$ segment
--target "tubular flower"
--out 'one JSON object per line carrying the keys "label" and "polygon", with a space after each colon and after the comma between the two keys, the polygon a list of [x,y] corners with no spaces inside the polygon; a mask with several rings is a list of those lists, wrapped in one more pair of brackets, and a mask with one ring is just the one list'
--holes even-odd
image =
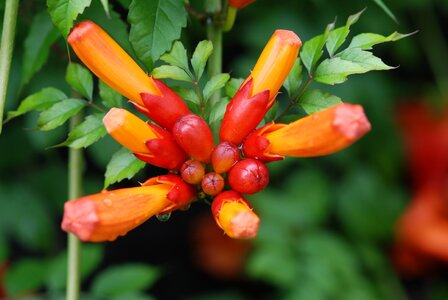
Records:
{"label": "tubular flower", "polygon": [[284,156],[303,157],[310,157],[330,154],[346,148],[360,138],[372,128],[360,105],[344,104],[339,104],[298,120],[287,125],[270,123],[248,136],[243,146],[243,152],[248,157],[253,157],[265,161],[280,159]]}
{"label": "tubular flower", "polygon": [[228,0],[228,2],[229,6],[233,7],[238,8],[238,9],[243,8],[252,3],[256,1],[254,0]]}
{"label": "tubular flower", "polygon": [[168,175],[150,179],[143,186],[109,191],[87,196],[66,202],[64,208],[64,214],[61,226],[63,230],[73,233],[83,241],[99,242],[102,241],[112,241],[138,226],[154,215],[171,211],[187,204],[195,198],[195,192],[189,185],[182,183],[181,179],[174,175]]}
{"label": "tubular flower", "polygon": [[227,191],[221,193],[215,197],[212,203],[212,212],[218,226],[223,229],[226,234],[231,238],[242,239],[254,238],[257,234],[260,222],[259,218],[252,210],[252,209],[245,199],[239,194],[233,191]]}
{"label": "tubular flower", "polygon": [[133,152],[135,156],[144,161],[159,167],[178,170],[186,159],[186,155],[180,147],[176,143],[173,138],[171,133],[155,125],[146,123],[131,113],[123,109],[117,108],[112,108],[102,120],[109,134],[119,143]]}
{"label": "tubular flower", "polygon": [[283,30],[276,30],[264,49],[257,62],[251,74],[245,81],[227,106],[223,119],[219,134],[222,141],[229,141],[238,146],[243,140],[261,121],[274,102],[276,96],[278,92],[293,66],[301,46],[301,42],[297,35],[291,31]]}
{"label": "tubular flower", "polygon": [[[179,96],[158,80],[148,76],[126,52],[102,29],[97,25],[91,21],[82,21],[74,27],[67,39],[70,44],[77,55],[86,66],[98,77],[111,87],[127,98],[131,100],[138,109],[161,126],[171,129],[177,119],[182,116],[189,113],[189,109]],[[164,113],[160,112],[163,105]]]}

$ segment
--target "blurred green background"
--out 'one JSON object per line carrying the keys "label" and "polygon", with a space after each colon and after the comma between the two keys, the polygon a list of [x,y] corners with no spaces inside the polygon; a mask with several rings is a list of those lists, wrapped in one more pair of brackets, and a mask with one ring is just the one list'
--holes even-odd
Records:
{"label": "blurred green background", "polygon": [[[417,299],[440,300],[448,299],[448,273],[445,265],[432,272],[410,278],[395,270],[390,257],[396,221],[412,198],[411,178],[396,120],[397,105],[416,100],[427,102],[437,108],[447,101],[447,66],[448,1],[403,0],[385,1],[396,17],[397,23],[373,1],[288,0],[280,1],[259,0],[239,12],[233,31],[224,35],[224,71],[235,77],[246,77],[267,40],[276,28],[294,30],[304,42],[320,33],[337,17],[337,26],[342,26],[348,16],[368,7],[360,21],[352,27],[352,33],[373,32],[381,34],[419,32],[395,43],[376,46],[373,52],[398,69],[353,76],[346,84],[322,88],[349,102],[362,104],[374,129],[353,146],[339,153],[322,158],[290,159],[269,165],[272,181],[265,191],[250,198],[263,220],[258,237],[251,243],[233,242],[223,236],[210,219],[209,206],[194,204],[188,212],[175,212],[168,222],[159,222],[155,217],[117,241],[98,245],[86,244],[83,250],[83,299],[286,299],[309,300]],[[67,148],[50,148],[65,139],[67,128],[61,127],[48,133],[32,130],[38,114],[32,113],[7,122],[0,137],[0,295],[5,299],[62,299],[65,282],[65,235],[60,229],[63,204],[67,197]],[[56,40],[42,69],[31,78],[25,78],[24,49],[29,30],[52,30],[44,1],[21,1],[6,111],[14,110],[26,96],[44,87],[55,86],[70,95],[70,89],[63,79],[67,62],[67,45],[61,37]],[[84,193],[93,193],[102,190],[105,167],[111,156],[120,147],[108,137],[85,150]],[[129,1],[109,1],[114,10],[109,21],[98,0],[94,1],[80,18],[90,18],[101,24],[117,38],[127,37],[126,8]],[[205,29],[196,21],[190,18],[188,28],[183,31],[182,40],[191,54],[198,41],[205,39]],[[137,184],[137,180],[162,171],[148,167],[134,180],[120,183],[117,187]],[[0,10],[2,16],[5,4],[2,0]],[[192,1],[193,6],[200,7],[199,1]]]}

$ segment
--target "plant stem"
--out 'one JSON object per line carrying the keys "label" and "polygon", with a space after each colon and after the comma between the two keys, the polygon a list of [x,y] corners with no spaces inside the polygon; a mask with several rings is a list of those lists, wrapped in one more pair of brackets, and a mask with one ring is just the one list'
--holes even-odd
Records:
{"label": "plant stem", "polygon": [[12,58],[15,31],[18,9],[19,0],[6,0],[6,4],[5,8],[2,34],[0,52],[0,135],[2,130],[3,117],[3,113],[5,105],[6,95],[8,85],[10,69]]}
{"label": "plant stem", "polygon": [[[81,244],[78,238],[72,234],[68,234],[68,266],[67,283],[66,300],[78,300],[80,291],[80,250]],[[69,199],[75,199],[81,196],[82,184],[82,176],[83,158],[81,149],[77,149],[69,148],[69,190],[68,195]],[[77,114],[70,119],[70,128],[72,129],[82,122],[82,114]]]}

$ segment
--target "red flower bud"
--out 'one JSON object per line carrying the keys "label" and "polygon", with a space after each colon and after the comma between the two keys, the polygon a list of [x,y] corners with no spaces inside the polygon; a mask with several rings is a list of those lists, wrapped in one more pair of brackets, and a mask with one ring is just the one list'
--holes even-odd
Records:
{"label": "red flower bud", "polygon": [[182,166],[180,172],[181,170],[181,176],[183,180],[190,184],[197,184],[201,182],[204,176],[205,172],[204,165],[203,167],[202,163],[196,160],[187,160]]}
{"label": "red flower bud", "polygon": [[[263,135],[278,128],[278,127],[273,121],[256,130],[249,134],[245,140],[243,146],[243,152],[245,157],[255,158],[264,162],[268,162],[280,160],[284,159],[284,157],[279,155],[273,154],[266,151],[266,150],[270,144],[269,140],[264,137]],[[280,125],[281,128],[284,125]]]}
{"label": "red flower bud", "polygon": [[254,0],[228,0],[229,6],[237,8],[243,8],[248,5],[256,1]]}
{"label": "red flower bud", "polygon": [[214,170],[218,173],[224,173],[228,171],[240,158],[240,152],[236,146],[229,142],[222,142],[215,147],[212,153],[212,158],[211,156],[212,163]]}
{"label": "red flower bud", "polygon": [[204,192],[209,195],[213,196],[216,195],[222,191],[224,187],[224,180],[222,176],[216,173],[212,172],[213,173],[207,173],[204,177],[202,181],[201,186]]}
{"label": "red flower bud", "polygon": [[198,116],[193,114],[189,114],[184,116],[176,122],[173,128],[173,134],[176,141],[185,152],[197,160],[208,163],[214,146],[214,142],[212,133],[206,122]]}
{"label": "red flower bud", "polygon": [[229,183],[233,190],[245,194],[251,194],[256,193],[260,191],[265,188],[269,181],[269,174],[268,170],[265,165],[261,162],[257,160],[253,159],[244,159],[235,164],[230,171],[228,177]]}
{"label": "red flower bud", "polygon": [[179,96],[162,82],[156,79],[152,79],[157,86],[161,93],[161,95],[146,93],[141,93],[140,95],[146,108],[141,111],[145,114],[152,120],[158,124],[172,131],[172,129],[177,120],[183,116],[191,113],[188,107]]}
{"label": "red flower bud", "polygon": [[252,97],[250,96],[253,84],[253,79],[251,79],[241,87],[232,99],[227,106],[223,119],[219,134],[221,141],[228,141],[236,145],[241,144],[244,139],[261,121],[269,108],[269,89],[256,94]]}

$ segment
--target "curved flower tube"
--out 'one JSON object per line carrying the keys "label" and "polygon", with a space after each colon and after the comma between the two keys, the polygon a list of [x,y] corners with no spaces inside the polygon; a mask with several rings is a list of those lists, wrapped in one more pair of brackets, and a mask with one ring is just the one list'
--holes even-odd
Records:
{"label": "curved flower tube", "polygon": [[170,169],[178,170],[186,159],[186,154],[176,143],[171,133],[153,124],[146,123],[131,113],[123,109],[117,108],[112,108],[102,120],[109,134],[119,143],[133,152],[136,157],[146,162],[159,167]]}
{"label": "curved flower tube", "polygon": [[77,236],[83,241],[97,242],[106,241],[112,241],[138,226],[154,215],[168,212],[181,207],[187,204],[195,198],[195,190],[187,184],[183,183],[179,177],[175,175],[167,175],[153,178],[147,181],[144,185],[140,187],[121,189],[113,191],[106,191],[96,194],[83,197],[66,202],[64,206],[64,214],[61,227],[64,231],[71,232]]}
{"label": "curved flower tube", "polygon": [[243,140],[261,121],[266,113],[273,104],[278,92],[293,66],[301,46],[301,41],[294,32],[285,30],[276,30],[265,47],[258,60],[250,76],[245,80],[236,94],[227,106],[223,119],[221,128],[219,133],[221,141],[229,141],[238,146]]}
{"label": "curved flower tube", "polygon": [[304,157],[309,157],[325,155],[333,153],[343,149],[355,142],[371,129],[371,125],[364,113],[362,106],[349,104],[339,104],[303,118],[287,125],[270,123],[249,135],[245,141],[243,147],[243,151],[246,157],[251,157],[266,161],[282,159],[283,156]]}
{"label": "curved flower tube", "polygon": [[217,195],[212,202],[212,212],[218,226],[224,230],[224,231],[229,237],[237,239],[246,239],[253,238],[257,235],[260,222],[259,218],[252,210],[252,209],[248,203],[241,195],[234,191],[226,191]]}

